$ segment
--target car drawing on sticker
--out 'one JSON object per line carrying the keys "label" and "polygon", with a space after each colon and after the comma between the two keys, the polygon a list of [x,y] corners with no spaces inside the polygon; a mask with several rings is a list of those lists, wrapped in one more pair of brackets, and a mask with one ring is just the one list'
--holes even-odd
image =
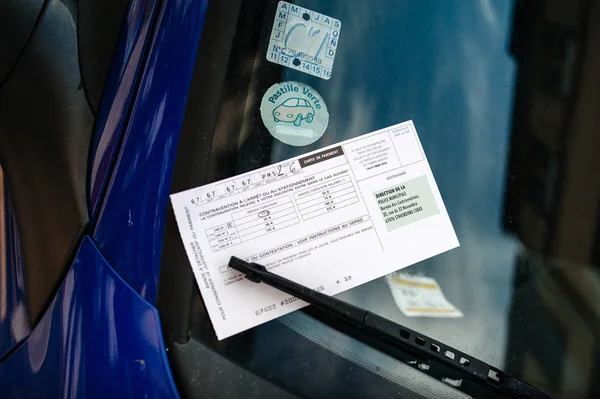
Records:
{"label": "car drawing on sticker", "polygon": [[313,107],[307,100],[300,98],[289,98],[273,110],[274,122],[287,122],[292,123],[296,126],[300,126],[303,120],[310,124],[314,119],[315,112]]}

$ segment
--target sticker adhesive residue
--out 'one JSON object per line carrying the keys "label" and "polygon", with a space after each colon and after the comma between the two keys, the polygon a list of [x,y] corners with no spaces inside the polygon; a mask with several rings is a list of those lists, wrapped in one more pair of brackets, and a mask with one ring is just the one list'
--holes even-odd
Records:
{"label": "sticker adhesive residue", "polygon": [[311,144],[321,138],[327,128],[329,116],[325,103],[321,96],[310,86],[297,82],[290,81],[276,84],[270,87],[263,96],[260,109],[263,122],[267,129],[275,138],[288,145],[301,146]]}
{"label": "sticker adhesive residue", "polygon": [[341,26],[341,22],[336,19],[284,1],[280,1],[277,7],[266,57],[268,61],[288,67],[326,80],[330,79],[334,60],[337,50]]}

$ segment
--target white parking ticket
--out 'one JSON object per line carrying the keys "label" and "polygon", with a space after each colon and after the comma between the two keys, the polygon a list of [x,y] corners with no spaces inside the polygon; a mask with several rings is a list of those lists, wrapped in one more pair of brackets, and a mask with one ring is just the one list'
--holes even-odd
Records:
{"label": "white parking ticket", "polygon": [[229,257],[234,256],[264,265],[272,272],[330,295],[336,294],[451,249],[459,244],[412,121],[408,121],[250,172],[173,195],[171,199],[181,236],[218,339],[225,338],[303,307],[306,303],[265,284],[255,284],[244,279],[242,274],[228,267]]}

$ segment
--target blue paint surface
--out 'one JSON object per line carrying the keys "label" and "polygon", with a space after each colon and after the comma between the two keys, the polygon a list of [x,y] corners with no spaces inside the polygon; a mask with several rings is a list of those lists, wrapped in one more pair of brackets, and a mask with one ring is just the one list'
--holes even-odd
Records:
{"label": "blue paint surface", "polygon": [[152,41],[147,63],[142,73],[139,90],[134,101],[130,119],[123,134],[123,141],[117,161],[95,229],[91,234],[101,251],[113,267],[135,290],[152,303],[156,301],[164,225],[170,190],[171,176],[191,78],[196,59],[196,53],[205,17],[208,0],[190,2],[181,0],[165,2],[158,16],[157,22],[160,27]]}
{"label": "blue paint surface", "polygon": [[90,215],[95,215],[98,209],[103,190],[106,184],[128,114],[128,110],[135,91],[143,59],[152,35],[152,26],[159,6],[158,1],[147,0],[131,2],[119,36],[103,92],[102,99],[94,128],[89,165],[88,191],[88,209]]}
{"label": "blue paint surface", "polygon": [[[5,278],[11,285],[0,305],[12,306],[6,318],[0,310],[1,355],[21,345],[0,362],[0,392],[2,397],[55,397],[174,398],[178,397],[166,356],[158,312],[143,296],[154,302],[156,295],[164,219],[168,202],[171,174],[191,77],[208,1],[131,2],[121,33],[107,82],[92,141],[88,182],[88,199],[92,237],[85,237],[55,297],[40,321],[32,331],[24,326],[19,339],[5,340],[6,330],[15,326],[15,307],[24,300],[22,270],[12,267]],[[17,249],[11,224],[6,224],[4,242]],[[20,259],[9,259],[11,265],[20,265]]]}
{"label": "blue paint surface", "polygon": [[177,398],[178,396],[170,371],[162,338],[160,323],[157,311],[126,284],[105,261],[89,237],[84,237],[72,266],[48,310],[22,346],[0,364],[0,391],[5,398]]}

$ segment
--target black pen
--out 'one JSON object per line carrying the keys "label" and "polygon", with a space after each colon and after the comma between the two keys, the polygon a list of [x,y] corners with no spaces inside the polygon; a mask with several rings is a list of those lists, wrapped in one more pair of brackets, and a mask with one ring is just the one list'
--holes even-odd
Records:
{"label": "black pen", "polygon": [[[336,317],[358,329],[369,344],[444,382],[449,379],[453,381],[461,381],[457,389],[477,397],[486,397],[493,392],[503,397],[507,395],[518,398],[534,398],[545,399],[549,397],[538,389],[495,368],[482,361],[374,313],[309,288],[268,271],[264,266],[231,256],[229,267],[243,273],[247,279],[255,283],[263,282],[275,288],[308,302],[328,315]],[[420,361],[409,360],[416,358]]]}

